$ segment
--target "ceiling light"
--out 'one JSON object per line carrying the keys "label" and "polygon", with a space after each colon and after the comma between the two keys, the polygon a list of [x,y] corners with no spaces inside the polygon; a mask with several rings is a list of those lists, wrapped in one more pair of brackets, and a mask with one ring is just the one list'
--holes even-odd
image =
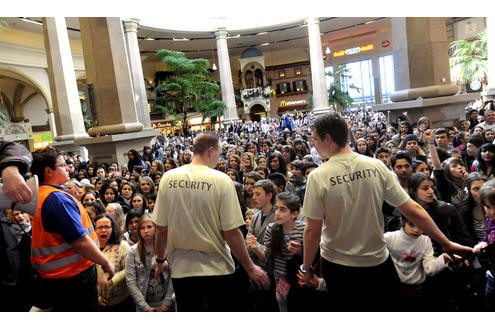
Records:
{"label": "ceiling light", "polygon": [[157,40],[155,38],[149,37],[145,37],[144,40],[151,41]]}
{"label": "ceiling light", "polygon": [[185,38],[175,38],[174,36],[173,41],[188,41],[191,39]]}
{"label": "ceiling light", "polygon": [[269,42],[265,42],[267,43],[263,43],[258,46],[266,46],[270,44]]}
{"label": "ceiling light", "polygon": [[326,54],[330,54],[331,53],[331,49],[327,46],[325,52]]}
{"label": "ceiling light", "polygon": [[269,33],[265,31],[266,32],[261,32],[255,34],[257,35],[263,35]]}
{"label": "ceiling light", "polygon": [[21,20],[26,22],[38,25],[44,25],[41,22],[37,21],[27,18],[21,18]]}
{"label": "ceiling light", "polygon": [[215,71],[217,70],[217,67],[215,63],[213,63],[212,70]]}

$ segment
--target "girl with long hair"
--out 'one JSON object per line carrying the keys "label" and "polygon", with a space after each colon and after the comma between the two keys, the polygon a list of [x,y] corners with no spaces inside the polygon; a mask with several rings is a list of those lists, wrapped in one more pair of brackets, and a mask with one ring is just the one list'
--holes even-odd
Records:
{"label": "girl with long hair", "polygon": [[131,207],[129,208],[137,210],[141,210],[143,213],[147,211],[148,207],[147,201],[146,197],[142,194],[138,192],[137,192],[131,197],[130,201]]}
{"label": "girl with long hair", "polygon": [[468,195],[466,188],[465,180],[468,174],[468,171],[462,159],[450,157],[441,162],[439,153],[434,143],[434,134],[432,130],[426,130],[424,134],[429,146],[429,153],[432,163],[434,180],[438,194],[441,200],[456,206],[462,211],[462,206],[465,205]]}
{"label": "girl with long hair", "polygon": [[[414,200],[428,212],[435,223],[438,227],[451,241],[473,247],[475,243],[457,209],[456,206],[441,200],[437,200],[435,196],[435,185],[433,179],[421,173],[416,173],[411,176],[409,183],[409,193],[412,199]],[[433,306],[440,311],[448,311],[454,308],[475,310],[473,299],[466,303],[463,292],[468,284],[472,283],[472,274],[459,269],[455,271],[445,270],[430,279],[428,285],[427,296],[425,301],[430,302],[426,308]],[[438,257],[443,253],[443,249],[436,241],[432,240],[434,255]]]}
{"label": "girl with long hair", "polygon": [[476,171],[481,173],[490,179],[495,178],[495,145],[490,143],[484,143],[480,148],[476,156],[476,161],[475,163]]}
{"label": "girl with long hair", "polygon": [[354,150],[356,153],[370,157],[374,157],[373,153],[370,149],[368,144],[364,138],[359,138],[356,142],[356,146]]}
{"label": "girl with long hair", "polygon": [[274,151],[269,155],[268,160],[268,168],[270,173],[279,172],[283,174],[283,175],[287,177],[287,167],[284,158],[280,152],[276,151]]}
{"label": "girl with long hair", "polygon": [[134,184],[127,181],[123,181],[120,186],[120,192],[121,196],[125,199],[128,205],[130,205],[130,201],[133,194],[137,191],[135,186]]}
{"label": "girl with long hair", "polygon": [[495,242],[495,181],[491,180],[483,185],[480,195],[480,200],[483,206],[486,215],[485,232],[483,240],[474,247],[474,252],[479,254],[483,251],[486,255],[488,259],[488,262],[485,274],[486,280],[484,293],[485,299],[485,310],[491,311],[495,311],[495,250],[494,246]]}
{"label": "girl with long hair", "polygon": [[174,310],[172,281],[169,268],[161,273],[157,280],[154,273],[156,264],[155,245],[156,226],[150,214],[146,213],[141,218],[137,227],[138,233],[138,239],[137,243],[131,247],[128,253],[126,261],[127,266],[126,271],[126,279],[128,290],[134,301],[138,312],[166,312]]}
{"label": "girl with long hair", "polygon": [[253,171],[256,167],[257,165],[256,163],[254,154],[250,152],[244,152],[241,157],[241,165],[243,177],[245,177],[248,173]]}
{"label": "girl with long hair", "polygon": [[[133,173],[134,170],[135,172],[135,167],[139,167],[140,165],[141,169],[145,169],[147,168],[147,167],[141,156],[138,152],[138,151],[134,149],[130,149],[127,154],[128,158],[128,162],[127,165],[129,172]],[[140,171],[136,173],[141,173],[141,170],[138,170]]]}
{"label": "girl with long hair", "polygon": [[462,212],[461,215],[468,230],[473,239],[478,242],[483,239],[485,231],[485,217],[481,203],[480,194],[481,188],[488,180],[488,178],[480,173],[476,172],[471,172],[466,179],[466,184],[469,196],[467,201],[467,205]]}

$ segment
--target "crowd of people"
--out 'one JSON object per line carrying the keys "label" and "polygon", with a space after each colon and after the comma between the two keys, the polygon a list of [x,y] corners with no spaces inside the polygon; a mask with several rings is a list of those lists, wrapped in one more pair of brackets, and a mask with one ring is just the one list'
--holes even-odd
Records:
{"label": "crowd of people", "polygon": [[[14,143],[3,144],[0,161],[5,194],[15,202],[27,202],[32,195],[19,176],[36,174],[40,181],[38,210],[33,216],[14,209],[6,209],[1,222],[3,236],[8,229],[19,243],[25,234],[30,236],[31,252],[30,261],[43,288],[35,288],[14,273],[10,280],[0,275],[2,295],[17,295],[3,305],[1,310],[28,311],[33,308],[57,311],[377,311],[476,311],[495,310],[494,274],[495,212],[495,109],[492,101],[467,107],[466,118],[453,127],[433,128],[427,116],[413,122],[405,115],[390,123],[381,112],[363,111],[315,116],[310,112],[238,123],[216,132],[193,132],[188,135],[159,135],[141,149],[129,149],[127,164],[101,163],[49,147],[30,154]],[[373,301],[379,293],[392,301],[384,303]]]}

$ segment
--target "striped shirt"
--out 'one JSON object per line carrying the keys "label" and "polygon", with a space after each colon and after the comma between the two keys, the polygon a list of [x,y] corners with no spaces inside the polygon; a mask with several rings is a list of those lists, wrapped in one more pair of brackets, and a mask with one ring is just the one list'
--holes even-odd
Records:
{"label": "striped shirt", "polygon": [[[282,277],[286,278],[287,272],[287,261],[293,257],[293,254],[287,249],[289,241],[294,241],[299,242],[302,246],[303,240],[303,234],[305,226],[305,221],[299,220],[301,219],[296,219],[296,224],[293,230],[283,232],[282,255],[278,255],[274,257],[274,271],[275,283],[277,284],[279,279]],[[264,244],[266,249],[268,255],[270,249],[272,237],[272,229],[275,223],[273,222],[268,225],[265,235]]]}

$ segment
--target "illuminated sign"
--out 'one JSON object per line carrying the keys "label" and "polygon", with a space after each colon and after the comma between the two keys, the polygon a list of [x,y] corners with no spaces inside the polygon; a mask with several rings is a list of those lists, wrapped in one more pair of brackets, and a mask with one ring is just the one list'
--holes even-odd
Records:
{"label": "illuminated sign", "polygon": [[293,106],[306,104],[307,102],[307,101],[303,99],[301,100],[297,100],[291,101],[281,100],[280,103],[280,107],[282,107]]}
{"label": "illuminated sign", "polygon": [[167,128],[171,128],[172,126],[172,122],[160,122],[156,123],[152,123],[152,128],[157,129]]}
{"label": "illuminated sign", "polygon": [[373,50],[374,49],[374,45],[372,44],[368,44],[368,45],[349,48],[344,50],[337,51],[333,53],[333,57],[339,57],[356,54],[359,53]]}
{"label": "illuminated sign", "polygon": [[42,132],[40,133],[33,133],[34,149],[40,149],[52,144],[53,141],[51,132]]}

